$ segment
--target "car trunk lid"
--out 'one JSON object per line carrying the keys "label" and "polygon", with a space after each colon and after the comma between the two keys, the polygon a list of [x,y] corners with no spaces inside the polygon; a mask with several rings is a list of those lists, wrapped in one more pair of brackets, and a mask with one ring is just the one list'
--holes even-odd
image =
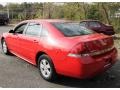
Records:
{"label": "car trunk lid", "polygon": [[93,35],[80,36],[74,37],[73,40],[75,40],[75,41],[83,43],[84,48],[85,48],[83,52],[85,53],[89,53],[98,52],[112,47],[114,43],[112,37],[100,34],[91,34]]}

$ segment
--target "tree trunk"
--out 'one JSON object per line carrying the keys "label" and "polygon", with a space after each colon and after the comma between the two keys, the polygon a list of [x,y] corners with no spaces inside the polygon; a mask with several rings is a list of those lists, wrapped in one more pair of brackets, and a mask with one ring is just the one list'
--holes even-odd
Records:
{"label": "tree trunk", "polygon": [[85,3],[83,1],[82,5],[83,4],[84,15],[84,19],[87,19],[87,13]]}
{"label": "tree trunk", "polygon": [[107,23],[110,24],[111,24],[108,13],[103,3],[101,3],[101,5],[105,14],[106,20],[107,18]]}

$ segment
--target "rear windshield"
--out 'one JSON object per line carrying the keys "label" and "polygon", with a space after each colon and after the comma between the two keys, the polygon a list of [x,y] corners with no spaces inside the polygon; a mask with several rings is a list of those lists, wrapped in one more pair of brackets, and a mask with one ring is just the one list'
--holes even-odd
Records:
{"label": "rear windshield", "polygon": [[70,23],[66,22],[64,23],[60,23],[56,22],[58,23],[52,23],[56,28],[66,36],[70,37],[73,36],[78,36],[91,34],[95,33],[95,32],[91,30],[81,26],[80,25],[79,23]]}

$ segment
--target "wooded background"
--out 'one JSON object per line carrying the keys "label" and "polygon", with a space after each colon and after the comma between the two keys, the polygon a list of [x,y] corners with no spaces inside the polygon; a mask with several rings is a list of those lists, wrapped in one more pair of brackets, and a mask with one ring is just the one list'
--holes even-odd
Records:
{"label": "wooded background", "polygon": [[116,32],[120,32],[120,2],[109,2],[103,3],[105,2],[89,3],[79,2],[61,3],[46,3],[48,2],[42,3],[27,3],[25,2],[20,4],[16,3],[9,3],[4,6],[2,5],[0,5],[0,11],[3,12],[8,12],[9,10],[9,16],[10,20],[17,20],[19,21],[27,19],[41,18],[58,19],[63,19],[76,20],[81,21],[79,20],[93,19],[102,21],[103,23],[110,24],[114,26]]}

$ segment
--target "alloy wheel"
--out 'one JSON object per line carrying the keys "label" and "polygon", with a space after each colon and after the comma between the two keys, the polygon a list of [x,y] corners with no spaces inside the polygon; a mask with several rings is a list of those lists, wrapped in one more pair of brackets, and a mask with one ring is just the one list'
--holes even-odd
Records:
{"label": "alloy wheel", "polygon": [[2,48],[4,53],[7,53],[7,46],[5,41],[3,41]]}
{"label": "alloy wheel", "polygon": [[51,68],[49,63],[46,59],[42,59],[44,60],[41,60],[40,64],[40,68],[42,75],[46,78],[48,78],[50,76],[51,72]]}

